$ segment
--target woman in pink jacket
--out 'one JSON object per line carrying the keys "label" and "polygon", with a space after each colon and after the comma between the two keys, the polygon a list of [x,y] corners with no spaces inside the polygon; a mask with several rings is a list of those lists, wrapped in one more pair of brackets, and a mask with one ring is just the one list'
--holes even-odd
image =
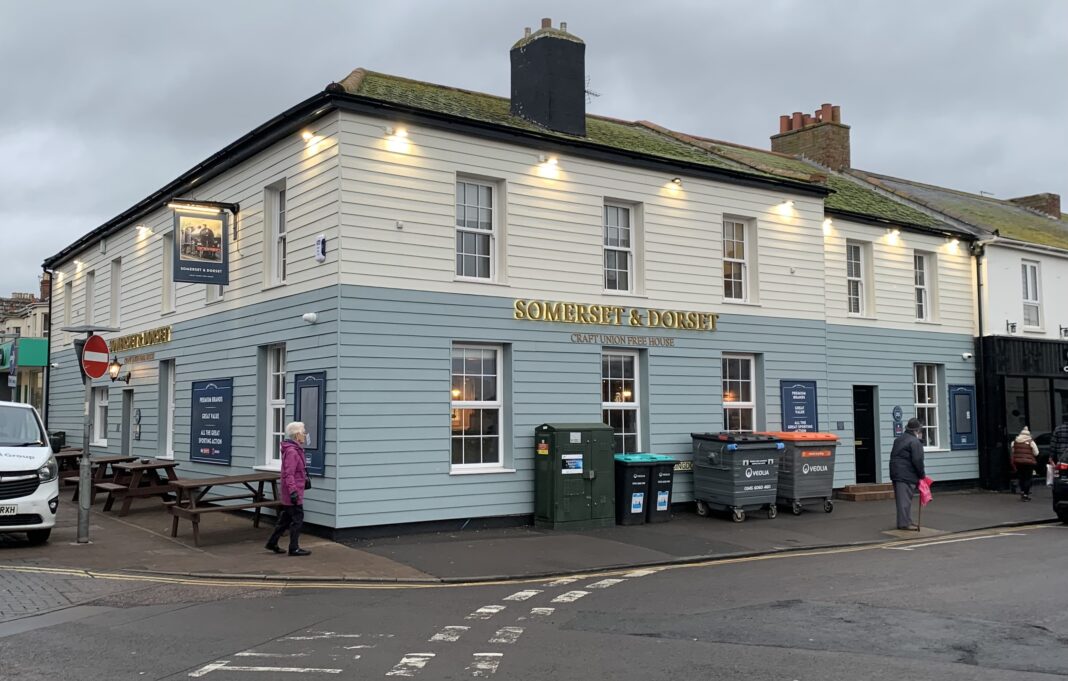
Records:
{"label": "woman in pink jacket", "polygon": [[276,553],[285,553],[278,545],[278,540],[287,528],[290,534],[288,554],[292,556],[307,556],[312,552],[299,547],[299,536],[303,521],[303,498],[307,480],[306,461],[303,446],[306,440],[306,429],[302,422],[292,422],[285,427],[285,437],[280,446],[281,453],[280,500],[283,506],[274,530],[266,545],[267,549]]}

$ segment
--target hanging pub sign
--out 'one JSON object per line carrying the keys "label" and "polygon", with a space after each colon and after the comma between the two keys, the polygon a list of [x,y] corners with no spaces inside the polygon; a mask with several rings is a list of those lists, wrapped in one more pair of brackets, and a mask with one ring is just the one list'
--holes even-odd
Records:
{"label": "hanging pub sign", "polygon": [[192,399],[190,435],[190,460],[197,462],[230,465],[231,461],[232,409],[233,378],[204,381],[193,381],[192,386]]}
{"label": "hanging pub sign", "polygon": [[817,400],[817,385],[815,381],[807,380],[795,381],[783,379],[780,383],[782,418],[782,430],[788,432],[814,432],[818,430]]}
{"label": "hanging pub sign", "polygon": [[227,231],[228,215],[221,211],[212,213],[190,209],[174,209],[174,228],[173,281],[218,285],[229,285],[228,238]]}

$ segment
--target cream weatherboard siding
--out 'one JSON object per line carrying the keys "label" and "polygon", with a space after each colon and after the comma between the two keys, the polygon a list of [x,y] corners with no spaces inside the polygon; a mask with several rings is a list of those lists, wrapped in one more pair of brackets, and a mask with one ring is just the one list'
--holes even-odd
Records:
{"label": "cream weatherboard siding", "polygon": [[[163,207],[107,238],[103,254],[97,241],[57,268],[56,290],[73,281],[71,324],[83,324],[85,305],[85,273],[96,270],[95,297],[96,322],[107,325],[111,297],[110,266],[112,259],[122,258],[120,331],[112,337],[165,325],[172,325],[213,313],[319,288],[336,282],[339,256],[338,231],[338,175],[337,114],[324,116],[311,131],[319,138],[311,145],[296,134],[206,183],[198,190],[181,197],[240,203],[236,240],[230,242],[230,282],[221,301],[208,303],[204,284],[176,283],[176,312],[162,315],[161,301],[163,249],[164,236],[173,230],[172,210]],[[264,187],[284,178],[287,189],[288,273],[286,286],[267,288],[263,271]],[[327,238],[327,261],[318,264],[313,257],[314,242],[320,234]],[[52,353],[65,352],[71,348],[69,334],[58,334]],[[64,320],[63,297],[54,297],[53,319]]]}
{"label": "cream weatherboard siding", "polygon": [[[892,227],[876,227],[833,217],[829,233],[824,236],[826,259],[826,318],[828,323],[861,326],[877,325],[881,328],[940,333],[974,334],[974,262],[965,243],[953,244],[951,239],[934,235],[920,234],[901,230],[896,239],[889,234]],[[847,315],[846,276],[846,241],[869,244],[871,269],[866,284],[873,286],[874,312],[861,317]],[[916,250],[935,256],[929,267],[934,286],[931,322],[917,321],[915,313],[913,255]]]}
{"label": "cream weatherboard siding", "polygon": [[[562,299],[578,302],[615,302],[619,304],[814,319],[823,319],[823,253],[805,245],[819,241],[822,203],[818,198],[682,177],[682,189],[673,186],[670,175],[560,155],[554,177],[542,177],[538,149],[466,137],[437,129],[411,128],[404,144],[386,139],[385,122],[345,113],[341,119],[341,165],[343,242],[342,282],[348,284],[509,297]],[[505,265],[493,284],[455,281],[455,185],[458,175],[498,182],[498,262]],[[604,294],[602,266],[602,213],[605,200],[640,205],[638,260],[645,264],[637,295]],[[760,276],[759,305],[725,305],[722,301],[722,221],[725,215],[753,219],[759,256],[754,264]],[[793,208],[782,207],[784,200],[793,200]]]}
{"label": "cream weatherboard siding", "polygon": [[[1006,322],[1012,321],[1017,323],[1017,337],[1047,340],[1060,340],[1060,327],[1068,327],[1068,254],[1058,256],[1053,254],[1008,247],[1001,244],[987,245],[984,263],[985,335],[1007,335]],[[1037,262],[1039,266],[1039,289],[1042,327],[1038,329],[1025,329],[1023,313],[1023,288],[1021,268],[1023,261]]]}

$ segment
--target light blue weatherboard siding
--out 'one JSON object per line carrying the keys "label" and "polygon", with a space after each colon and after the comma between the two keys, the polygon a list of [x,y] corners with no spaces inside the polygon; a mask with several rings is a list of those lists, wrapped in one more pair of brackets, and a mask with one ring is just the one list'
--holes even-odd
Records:
{"label": "light blue weatherboard siding", "polygon": [[939,389],[939,413],[943,451],[930,451],[925,455],[926,473],[936,481],[964,480],[978,478],[978,456],[976,450],[949,450],[948,385],[975,385],[974,360],[962,360],[962,353],[973,351],[974,340],[968,335],[897,331],[829,324],[827,332],[828,371],[830,402],[821,406],[821,427],[834,426],[836,421],[844,421],[845,427],[837,453],[836,485],[851,484],[855,478],[853,436],[852,385],[877,385],[875,407],[877,422],[880,482],[888,482],[889,454],[894,438],[892,416],[893,406],[901,406],[904,422],[915,415],[913,381],[915,363],[943,364]]}
{"label": "light blue weatherboard siding", "polygon": [[[335,525],[336,423],[337,318],[338,288],[330,287],[222,312],[173,325],[172,342],[119,353],[118,357],[154,352],[154,361],[134,365],[130,386],[105,379],[93,382],[98,386],[110,386],[108,447],[93,447],[93,453],[120,454],[122,389],[133,389],[136,407],[142,409],[141,440],[133,442],[133,455],[156,456],[159,415],[158,361],[174,358],[176,367],[175,456],[179,476],[202,477],[249,472],[264,460],[257,438],[265,418],[263,396],[258,394],[258,347],[274,343],[287,344],[287,420],[293,419],[293,374],[306,371],[327,371],[326,418],[326,476],[314,478],[305,503],[308,522],[329,526]],[[234,378],[231,467],[189,462],[190,397],[192,381]],[[83,391],[72,349],[57,353],[59,367],[52,372],[50,430],[66,430],[69,444],[81,444]],[[318,314],[317,324],[303,323],[301,315],[312,310]],[[167,325],[167,317],[163,317],[158,325]]]}
{"label": "light blue weatherboard siding", "polygon": [[[514,320],[510,298],[418,292],[395,289],[343,287],[341,322],[342,350],[340,435],[343,441],[339,488],[339,526],[359,526],[533,512],[533,430],[540,423],[600,421],[601,345],[570,343],[573,331],[675,337],[677,346],[644,348],[642,362],[647,380],[643,381],[644,449],[690,459],[692,432],[722,429],[720,359],[723,352],[763,354],[763,402],[771,407],[757,417],[763,427],[780,428],[778,381],[785,378],[818,380],[820,401],[827,400],[824,324],[789,321],[729,315],[720,317],[718,332],[671,331],[625,327],[598,327]],[[454,341],[506,345],[513,387],[504,407],[513,424],[504,463],[516,472],[478,475],[450,475],[450,357]],[[676,502],[691,499],[690,473],[676,474]]]}

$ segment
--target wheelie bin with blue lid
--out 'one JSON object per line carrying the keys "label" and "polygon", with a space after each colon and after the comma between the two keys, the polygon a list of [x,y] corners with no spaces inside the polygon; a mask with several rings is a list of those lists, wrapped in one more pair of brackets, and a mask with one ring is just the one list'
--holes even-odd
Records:
{"label": "wheelie bin with blue lid", "polygon": [[724,432],[720,433],[692,433],[693,449],[694,494],[698,515],[707,516],[711,510],[730,511],[733,522],[743,522],[746,517],[746,511],[765,510],[769,519],[776,518],[776,486],[778,475],[778,461],[784,447],[782,441],[774,437],[749,433]]}

